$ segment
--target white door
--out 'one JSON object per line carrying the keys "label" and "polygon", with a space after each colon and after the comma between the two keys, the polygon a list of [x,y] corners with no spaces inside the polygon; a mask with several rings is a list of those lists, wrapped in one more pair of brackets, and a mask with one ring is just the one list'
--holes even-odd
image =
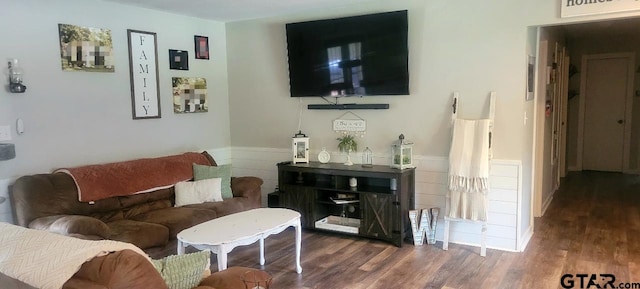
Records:
{"label": "white door", "polygon": [[614,54],[612,55],[596,55],[586,56],[583,60],[583,72],[585,76],[583,83],[584,99],[583,128],[583,137],[582,166],[583,170],[595,170],[600,171],[623,172],[628,166],[628,148],[631,119],[630,111],[631,105],[626,102],[631,100],[633,85],[633,66],[634,60],[633,56],[625,54]]}

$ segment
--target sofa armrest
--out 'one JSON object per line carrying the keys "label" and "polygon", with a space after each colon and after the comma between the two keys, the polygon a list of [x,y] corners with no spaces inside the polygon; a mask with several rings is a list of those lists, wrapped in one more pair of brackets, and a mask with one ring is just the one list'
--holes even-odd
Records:
{"label": "sofa armrest", "polygon": [[[152,288],[165,289],[167,286],[160,274],[148,259],[132,250],[122,250],[103,256],[94,258],[84,263],[76,274],[64,284],[63,289],[107,288],[114,289],[141,289]],[[92,287],[87,287],[89,283]]]}
{"label": "sofa armrest", "polygon": [[263,180],[257,177],[247,176],[241,177],[231,177],[231,186],[232,192],[234,197],[241,197],[248,198],[255,202],[259,205],[261,204],[261,185],[263,184]]}
{"label": "sofa armrest", "polygon": [[54,233],[71,236],[78,237],[85,239],[97,239],[94,236],[105,238],[109,238],[112,234],[111,229],[103,222],[95,218],[81,215],[55,215],[53,216],[41,217],[34,220],[29,224],[29,228],[48,231]]}

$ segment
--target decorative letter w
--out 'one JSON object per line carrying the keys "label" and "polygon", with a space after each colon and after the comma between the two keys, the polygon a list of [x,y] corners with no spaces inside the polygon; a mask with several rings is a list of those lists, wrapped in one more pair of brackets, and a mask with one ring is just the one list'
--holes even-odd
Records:
{"label": "decorative letter w", "polygon": [[419,210],[410,210],[409,215],[413,236],[414,241],[414,245],[423,245],[424,240],[429,233],[430,227],[430,218],[429,211],[430,210],[426,209],[421,211],[421,215],[420,220],[418,225],[416,218],[418,214]]}

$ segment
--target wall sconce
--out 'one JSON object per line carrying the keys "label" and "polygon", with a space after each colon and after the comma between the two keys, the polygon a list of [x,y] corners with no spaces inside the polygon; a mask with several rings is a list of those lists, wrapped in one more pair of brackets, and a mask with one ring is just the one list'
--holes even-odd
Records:
{"label": "wall sconce", "polygon": [[18,64],[18,59],[11,59],[8,61],[9,77],[9,88],[10,92],[15,93],[22,93],[26,91],[26,86],[22,84],[23,80],[23,73],[21,69]]}

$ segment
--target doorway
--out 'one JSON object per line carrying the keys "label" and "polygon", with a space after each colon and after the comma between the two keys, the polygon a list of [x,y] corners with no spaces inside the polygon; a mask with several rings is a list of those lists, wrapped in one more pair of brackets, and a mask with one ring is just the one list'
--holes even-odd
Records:
{"label": "doorway", "polygon": [[577,164],[584,170],[590,170],[612,172],[626,172],[630,170],[629,165],[631,126],[631,122],[635,57],[633,53],[615,53],[609,54],[584,55],[582,61],[582,76],[581,85],[584,96],[580,104]]}
{"label": "doorway", "polygon": [[[550,203],[556,190],[557,175],[564,176],[563,165],[569,171],[593,170],[632,173],[640,172],[640,118],[632,119],[632,115],[640,115],[640,102],[633,95],[640,96],[640,83],[636,84],[635,77],[640,76],[640,67],[637,72],[636,55],[640,53],[640,18],[602,20],[596,22],[540,27],[538,33],[538,90],[534,104],[535,125],[534,130],[534,161],[532,183],[532,203],[533,217],[542,216]],[[544,107],[560,108],[554,98],[549,97],[554,90],[549,88],[550,72],[558,63],[554,54],[556,43],[567,48],[565,56],[570,56],[568,90],[559,94],[560,100],[568,100],[561,113],[567,113],[567,118],[560,117],[560,129],[565,124],[567,129],[566,142],[553,133],[557,131],[558,117],[554,118],[553,109],[548,116]],[[606,96],[606,100],[597,97],[587,105],[587,96],[599,93]],[[556,145],[558,150],[565,152],[566,163],[561,154],[556,158]],[[618,127],[612,128],[598,128],[606,123]],[[598,131],[617,135],[615,136],[601,135]],[[615,101],[610,101],[611,94],[616,94]],[[620,76],[611,78],[610,72]],[[597,74],[598,71],[610,71],[606,73]],[[616,148],[613,152],[609,151],[612,147]],[[602,87],[594,86],[599,82]],[[553,60],[544,62],[545,58]],[[612,110],[609,105],[617,109]]]}

